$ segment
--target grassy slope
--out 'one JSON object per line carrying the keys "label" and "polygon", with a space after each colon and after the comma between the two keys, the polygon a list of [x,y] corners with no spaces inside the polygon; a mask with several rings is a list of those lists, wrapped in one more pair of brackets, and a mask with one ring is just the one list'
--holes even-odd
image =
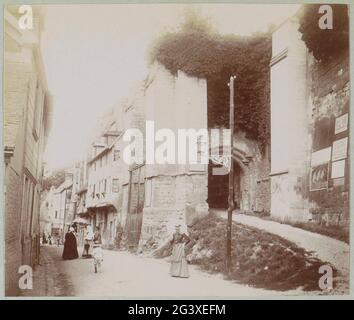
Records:
{"label": "grassy slope", "polygon": [[[232,260],[233,270],[230,278],[239,282],[258,287],[276,290],[289,290],[299,288],[309,291],[319,289],[318,282],[320,275],[318,271],[320,266],[325,264],[312,256],[307,252],[293,243],[275,235],[250,227],[233,223],[232,236]],[[210,215],[196,222],[189,230],[191,240],[186,246],[187,260],[192,264],[198,265],[204,270],[211,272],[220,272],[225,274],[226,220]],[[155,256],[162,258],[171,254],[171,248],[168,244],[155,252]]]}

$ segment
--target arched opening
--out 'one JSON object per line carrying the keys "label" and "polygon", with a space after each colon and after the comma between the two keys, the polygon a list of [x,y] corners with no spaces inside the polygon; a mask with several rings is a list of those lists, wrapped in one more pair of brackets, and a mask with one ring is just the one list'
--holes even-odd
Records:
{"label": "arched opening", "polygon": [[[229,180],[229,174],[221,175],[217,175],[213,174],[213,168],[221,168],[222,166],[218,164],[211,163],[209,166],[208,179],[208,200],[209,208],[214,209],[228,209]],[[247,173],[247,167],[243,164],[235,157],[233,157],[234,171],[234,205],[236,209],[245,210],[249,210],[249,182],[248,184],[249,177]]]}

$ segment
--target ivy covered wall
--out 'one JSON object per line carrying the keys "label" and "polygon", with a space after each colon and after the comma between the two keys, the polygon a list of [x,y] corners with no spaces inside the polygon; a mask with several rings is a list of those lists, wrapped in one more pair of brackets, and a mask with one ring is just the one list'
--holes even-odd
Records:
{"label": "ivy covered wall", "polygon": [[320,13],[319,10],[323,4],[305,4],[299,12],[299,30],[302,34],[302,39],[309,50],[317,60],[327,61],[335,57],[340,53],[349,49],[349,7],[345,4],[330,4],[332,11],[331,18],[332,16],[332,28],[322,29],[319,26],[319,21],[322,16],[326,23],[331,23],[325,19],[327,14],[331,14],[328,12]]}
{"label": "ivy covered wall", "polygon": [[271,56],[271,35],[267,33],[258,34],[246,37],[234,35],[221,35],[216,32],[206,22],[195,17],[189,17],[178,31],[166,33],[156,41],[150,53],[151,62],[157,61],[166,67],[172,74],[176,74],[178,70],[184,71],[187,75],[206,79],[208,90],[208,127],[228,127],[229,119],[229,90],[228,83],[231,75],[236,75],[235,88],[235,130],[240,130],[246,133],[247,138],[258,141],[263,151],[269,142],[270,131],[269,126],[270,119],[269,110],[269,63]]}

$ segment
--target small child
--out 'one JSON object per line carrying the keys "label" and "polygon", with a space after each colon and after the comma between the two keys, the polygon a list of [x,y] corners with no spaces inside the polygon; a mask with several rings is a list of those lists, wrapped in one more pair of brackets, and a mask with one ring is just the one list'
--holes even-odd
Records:
{"label": "small child", "polygon": [[84,248],[84,252],[82,256],[85,257],[89,257],[89,253],[90,245],[89,241],[86,239],[85,241]]}
{"label": "small child", "polygon": [[102,242],[101,235],[99,231],[99,227],[97,226],[94,234],[93,241],[93,248],[94,268],[96,274],[99,268],[100,268],[101,264],[103,261],[103,252],[101,246]]}

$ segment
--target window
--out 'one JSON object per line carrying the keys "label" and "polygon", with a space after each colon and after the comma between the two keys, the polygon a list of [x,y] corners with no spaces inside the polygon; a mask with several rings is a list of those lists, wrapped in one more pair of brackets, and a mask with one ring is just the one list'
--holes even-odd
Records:
{"label": "window", "polygon": [[314,127],[313,146],[312,145],[313,151],[317,151],[331,146],[332,142],[332,134],[330,133],[334,132],[335,122],[335,118],[324,117],[314,123]]}
{"label": "window", "polygon": [[59,218],[58,217],[58,212],[59,211],[55,210],[55,219]]}
{"label": "window", "polygon": [[100,181],[99,184],[99,193],[105,194],[106,192],[106,179],[104,179]]}
{"label": "window", "polygon": [[117,193],[119,192],[119,179],[113,179],[112,182],[112,192]]}
{"label": "window", "polygon": [[114,150],[114,161],[116,161],[120,159],[120,150]]}

